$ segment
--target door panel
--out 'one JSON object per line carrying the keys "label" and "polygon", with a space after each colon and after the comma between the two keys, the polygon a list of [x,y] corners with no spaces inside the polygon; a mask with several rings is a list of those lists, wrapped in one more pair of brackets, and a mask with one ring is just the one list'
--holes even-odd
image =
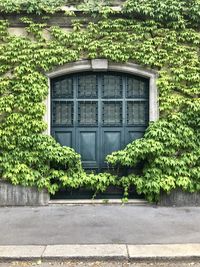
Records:
{"label": "door panel", "polygon": [[74,128],[63,128],[60,127],[56,128],[52,128],[51,134],[56,140],[58,142],[63,146],[66,146],[74,148],[75,142],[75,133]]}
{"label": "door panel", "polygon": [[76,138],[77,136],[77,143],[76,148],[77,152],[81,154],[82,161],[85,166],[88,167],[88,166],[97,167],[98,163],[97,150],[98,152],[98,130],[92,129],[88,129],[82,128],[84,129],[77,129]]}
{"label": "door panel", "polygon": [[73,147],[72,138],[72,131],[55,131],[55,139],[63,146]]}
{"label": "door panel", "polygon": [[127,144],[132,142],[137,139],[142,138],[144,134],[144,130],[140,129],[142,130],[136,130],[129,128],[125,130],[125,145],[127,145]]}
{"label": "door panel", "polygon": [[124,144],[123,139],[123,129],[119,128],[113,128],[115,127],[111,128],[102,129],[102,164],[105,165],[105,157],[109,154],[122,148]]}

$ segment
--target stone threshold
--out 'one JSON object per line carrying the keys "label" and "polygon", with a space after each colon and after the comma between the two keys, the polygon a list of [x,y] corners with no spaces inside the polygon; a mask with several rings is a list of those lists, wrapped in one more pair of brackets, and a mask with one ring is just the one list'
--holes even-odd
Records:
{"label": "stone threshold", "polygon": [[129,205],[143,205],[149,205],[149,204],[146,200],[142,199],[129,199],[127,203],[123,203],[121,199],[57,199],[53,199],[49,201],[49,205],[101,205],[99,204],[108,205]]}
{"label": "stone threshold", "polygon": [[22,246],[0,246],[0,261],[27,260],[65,260],[69,259],[82,260],[90,260],[94,259],[101,260],[165,260],[183,260],[200,259],[200,243],[198,244],[167,244],[137,245],[115,244],[102,244],[78,245],[80,244],[72,245],[60,245],[32,246],[28,245]]}

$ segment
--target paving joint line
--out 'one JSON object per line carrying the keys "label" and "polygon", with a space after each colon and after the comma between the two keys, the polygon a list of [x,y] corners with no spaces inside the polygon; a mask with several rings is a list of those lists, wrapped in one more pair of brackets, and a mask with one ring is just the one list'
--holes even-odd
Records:
{"label": "paving joint line", "polygon": [[47,245],[44,245],[44,249],[42,253],[41,254],[41,261],[43,258],[43,256],[47,248]]}
{"label": "paving joint line", "polygon": [[127,243],[126,245],[127,255],[127,259],[130,260],[129,247]]}

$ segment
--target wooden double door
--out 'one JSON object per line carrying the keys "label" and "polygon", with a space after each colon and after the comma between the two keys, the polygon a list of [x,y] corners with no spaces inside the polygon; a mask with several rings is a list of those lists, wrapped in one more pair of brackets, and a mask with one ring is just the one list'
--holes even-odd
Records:
{"label": "wooden double door", "polygon": [[130,142],[143,136],[149,120],[149,80],[144,78],[123,73],[107,72],[86,72],[62,76],[52,79],[51,84],[51,132],[55,139],[62,145],[74,148],[76,152],[81,154],[83,166],[86,169],[101,171],[107,168],[105,157],[114,151],[122,149]]}

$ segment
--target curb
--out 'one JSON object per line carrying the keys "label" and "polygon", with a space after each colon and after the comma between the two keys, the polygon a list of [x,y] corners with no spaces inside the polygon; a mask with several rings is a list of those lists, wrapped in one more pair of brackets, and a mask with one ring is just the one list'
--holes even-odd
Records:
{"label": "curb", "polygon": [[103,260],[155,260],[153,259],[162,260],[179,260],[200,259],[200,244],[175,244],[137,245],[115,244],[79,245],[71,245],[64,245],[30,246],[31,245],[23,246],[0,246],[0,261],[27,260],[65,260],[69,259],[78,260],[90,260],[94,259]]}

